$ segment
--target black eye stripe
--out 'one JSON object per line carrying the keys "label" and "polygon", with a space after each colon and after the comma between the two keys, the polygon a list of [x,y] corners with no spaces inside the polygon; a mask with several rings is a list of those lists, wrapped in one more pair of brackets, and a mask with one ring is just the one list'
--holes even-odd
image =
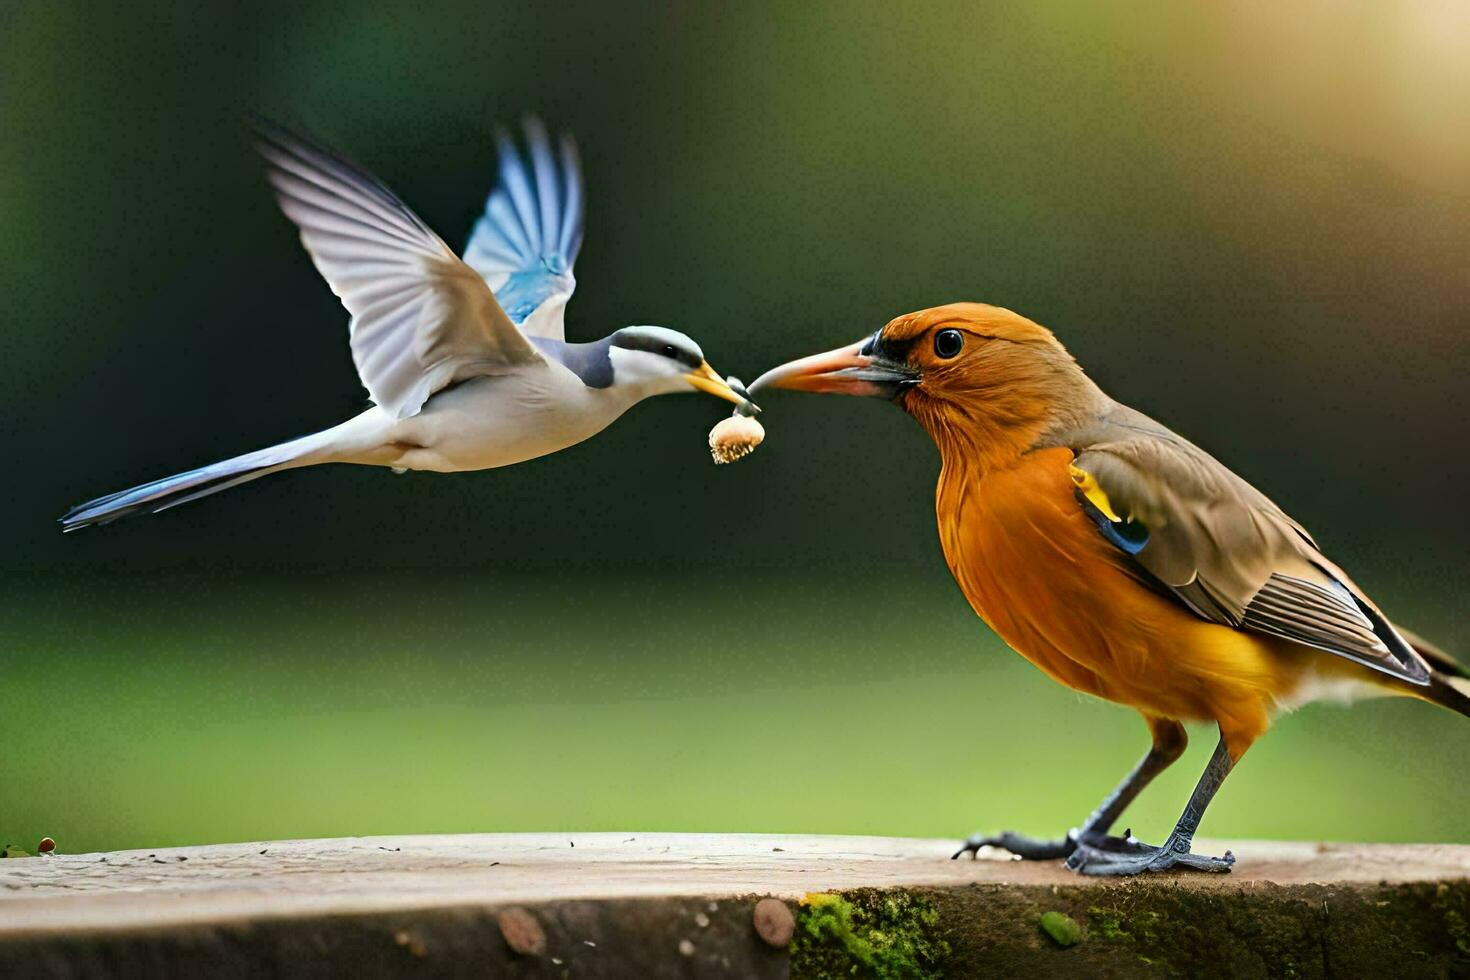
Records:
{"label": "black eye stripe", "polygon": [[647,353],[672,359],[692,369],[697,369],[704,359],[695,351],[669,342],[662,337],[651,337],[633,330],[625,330],[613,335],[612,344],[623,349],[643,351]]}

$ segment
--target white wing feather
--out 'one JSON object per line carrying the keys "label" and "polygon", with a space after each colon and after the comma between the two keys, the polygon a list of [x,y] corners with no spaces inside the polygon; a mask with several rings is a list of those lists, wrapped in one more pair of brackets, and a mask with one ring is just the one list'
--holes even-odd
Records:
{"label": "white wing feather", "polygon": [[356,370],[374,402],[399,419],[416,414],[433,392],[467,376],[496,374],[542,360],[538,352],[503,311],[484,280],[466,264],[395,195],[369,174],[333,153],[268,123],[256,123],[257,147],[268,164],[268,176],[284,213],[299,226],[302,240],[316,267],[351,314],[350,343]]}

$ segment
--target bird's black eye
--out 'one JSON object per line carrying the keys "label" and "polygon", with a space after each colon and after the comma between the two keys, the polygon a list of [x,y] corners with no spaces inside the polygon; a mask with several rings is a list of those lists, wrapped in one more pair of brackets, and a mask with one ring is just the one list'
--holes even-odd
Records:
{"label": "bird's black eye", "polygon": [[935,353],[939,358],[947,359],[955,357],[962,349],[964,342],[963,336],[960,331],[953,329],[945,329],[940,331],[935,335],[933,343]]}
{"label": "bird's black eye", "polygon": [[663,348],[663,354],[668,357],[673,358],[677,358],[677,351],[673,345],[665,345]]}

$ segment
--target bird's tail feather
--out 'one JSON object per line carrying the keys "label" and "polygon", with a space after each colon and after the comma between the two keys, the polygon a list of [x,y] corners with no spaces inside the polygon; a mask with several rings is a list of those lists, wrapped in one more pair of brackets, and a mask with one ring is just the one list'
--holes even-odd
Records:
{"label": "bird's tail feather", "polygon": [[1435,673],[1430,677],[1429,699],[1435,703],[1466,716],[1470,718],[1470,679]]}
{"label": "bird's tail feather", "polygon": [[1427,695],[1430,701],[1470,717],[1470,671],[1443,650],[1414,633],[1401,627],[1395,626],[1399,633],[1431,666],[1430,684]]}
{"label": "bird's tail feather", "polygon": [[121,491],[97,498],[75,507],[60,519],[63,532],[103,524],[138,513],[156,513],[264,476],[272,472],[316,461],[309,457],[330,439],[328,430]]}

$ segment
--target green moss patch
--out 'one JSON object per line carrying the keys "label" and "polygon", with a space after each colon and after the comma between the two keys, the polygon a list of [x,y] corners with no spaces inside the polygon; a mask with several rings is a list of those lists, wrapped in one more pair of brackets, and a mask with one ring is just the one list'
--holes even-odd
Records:
{"label": "green moss patch", "polygon": [[1074,946],[1083,939],[1082,931],[1076,920],[1062,912],[1052,910],[1043,913],[1039,918],[1039,926],[1053,942],[1064,948]]}
{"label": "green moss patch", "polygon": [[1440,912],[1448,938],[1452,941],[1456,950],[1464,957],[1470,958],[1470,925],[1467,925],[1466,916],[1463,910],[1466,904],[1466,896],[1463,890],[1458,894],[1448,884],[1439,884],[1436,889],[1433,905]]}
{"label": "green moss patch", "polygon": [[942,963],[949,953],[949,945],[938,936],[939,913],[928,900],[906,892],[860,889],[842,893],[825,893],[808,895],[797,912],[797,929],[792,945],[791,973],[793,977],[819,977],[925,978],[942,976]]}
{"label": "green moss patch", "polygon": [[1088,909],[1090,935],[1112,942],[1134,942],[1152,945],[1157,941],[1164,918],[1159,912],[1150,910],[1127,910],[1114,906],[1093,906]]}

